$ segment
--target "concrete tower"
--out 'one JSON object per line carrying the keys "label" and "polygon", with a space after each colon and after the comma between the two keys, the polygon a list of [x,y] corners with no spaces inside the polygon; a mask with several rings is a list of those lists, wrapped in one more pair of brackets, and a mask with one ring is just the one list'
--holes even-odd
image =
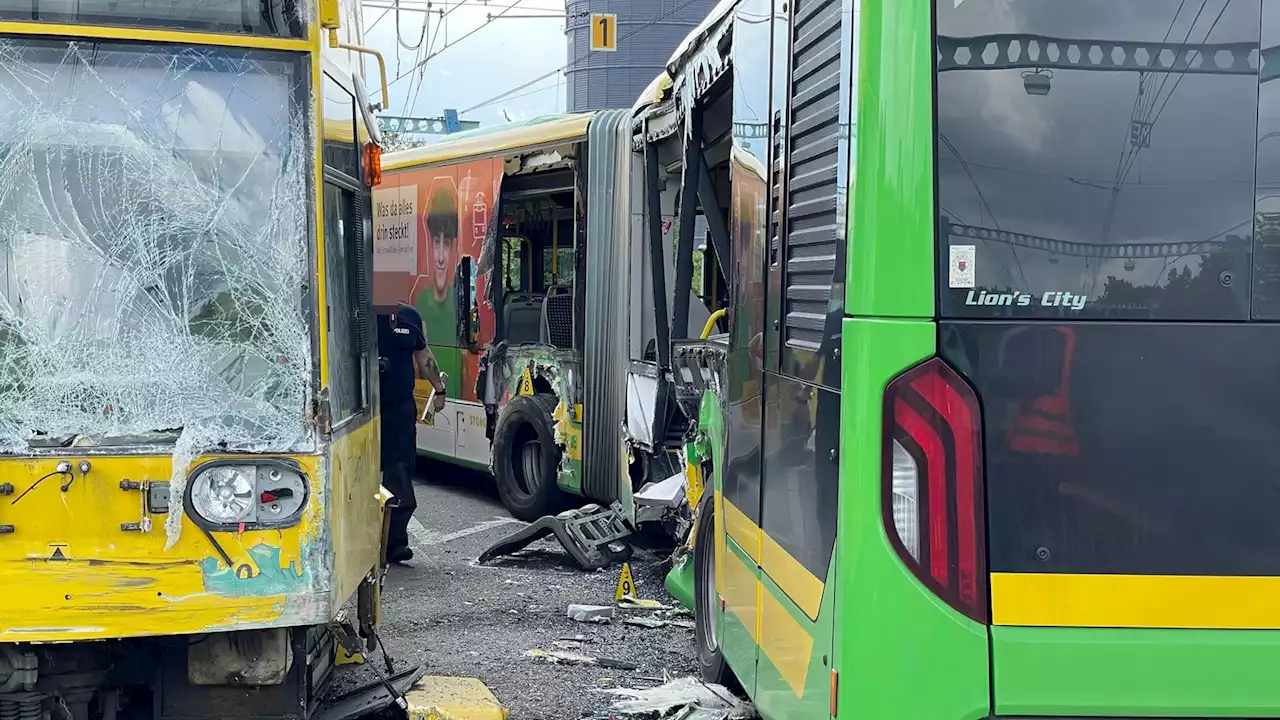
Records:
{"label": "concrete tower", "polygon": [[[717,0],[566,0],[567,62],[567,112],[581,112],[601,109],[630,107],[644,89],[661,71],[679,43],[708,15]],[[611,13],[617,15],[616,52],[591,52],[591,13]]]}

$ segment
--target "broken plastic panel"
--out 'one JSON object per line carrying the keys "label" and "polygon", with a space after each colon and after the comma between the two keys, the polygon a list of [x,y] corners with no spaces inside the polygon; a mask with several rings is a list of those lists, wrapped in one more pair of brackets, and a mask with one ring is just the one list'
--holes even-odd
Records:
{"label": "broken plastic panel", "polygon": [[754,705],[733,695],[723,686],[703,682],[690,676],[673,680],[657,687],[641,689],[613,688],[601,691],[623,698],[613,703],[611,710],[625,714],[656,713],[663,716],[675,709],[686,708],[721,711],[719,718],[746,719],[759,717]]}
{"label": "broken plastic panel", "polygon": [[[314,436],[307,414],[312,379],[311,318],[304,301],[309,275],[309,97],[306,67],[288,55],[220,48],[0,39],[0,453],[27,453],[50,447],[164,448],[174,456],[172,491],[180,497],[190,461],[208,450],[295,452],[313,448]],[[169,544],[175,543],[183,505],[173,502],[167,526]]]}

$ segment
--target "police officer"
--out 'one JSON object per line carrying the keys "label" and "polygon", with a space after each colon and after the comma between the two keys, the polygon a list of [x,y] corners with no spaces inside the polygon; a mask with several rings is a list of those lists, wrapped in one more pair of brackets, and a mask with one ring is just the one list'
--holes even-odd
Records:
{"label": "police officer", "polygon": [[438,367],[428,345],[421,317],[413,306],[400,303],[393,314],[378,315],[378,339],[380,378],[381,444],[383,484],[397,498],[397,506],[391,509],[387,560],[398,564],[412,559],[413,553],[408,544],[408,524],[417,505],[412,483],[412,472],[416,459],[416,433],[417,413],[414,398],[415,374],[429,382],[435,390],[434,412],[444,409],[445,386]]}

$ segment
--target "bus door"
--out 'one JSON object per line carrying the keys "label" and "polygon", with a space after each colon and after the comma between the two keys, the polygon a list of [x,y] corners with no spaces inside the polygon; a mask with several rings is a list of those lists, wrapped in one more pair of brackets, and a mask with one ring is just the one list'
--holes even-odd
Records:
{"label": "bus door", "polygon": [[[746,323],[755,342],[753,356],[760,363],[762,418],[759,454],[759,583],[755,700],[767,717],[826,717],[830,711],[834,608],[834,553],[838,502],[839,352],[844,270],[844,213],[841,209],[847,185],[849,149],[846,128],[850,104],[850,82],[838,58],[852,56],[852,0],[754,1],[740,4],[734,28],[735,130],[752,126],[770,129],[761,138],[734,138],[748,152],[733,164],[735,246],[739,278],[735,278],[735,326]],[[769,43],[773,48],[771,68],[766,66],[757,48]]]}
{"label": "bus door", "polygon": [[[772,194],[776,206],[766,257],[768,315],[762,484],[762,569],[760,666],[756,697],[764,711],[782,717],[826,717],[831,708],[834,659],[837,508],[839,503],[840,353],[845,267],[845,211],[851,155],[848,132],[854,83],[840,58],[856,57],[854,0],[802,0],[777,3],[774,9],[773,111],[778,124],[774,153]],[[774,673],[777,681],[766,682],[767,673]]]}

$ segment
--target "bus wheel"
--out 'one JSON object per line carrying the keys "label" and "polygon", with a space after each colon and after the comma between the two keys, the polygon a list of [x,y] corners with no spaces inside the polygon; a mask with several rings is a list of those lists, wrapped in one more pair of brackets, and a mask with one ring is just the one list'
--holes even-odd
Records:
{"label": "bus wheel", "polygon": [[717,628],[717,612],[719,601],[715,583],[716,571],[714,505],[710,473],[708,472],[704,486],[705,490],[699,504],[697,518],[697,532],[694,544],[695,642],[702,677],[705,681],[722,685],[735,691],[740,687],[733,672],[724,659]]}
{"label": "bus wheel", "polygon": [[494,443],[494,469],[497,488],[504,506],[519,520],[531,521],[556,512],[560,497],[556,482],[560,453],[554,437],[552,414],[558,402],[555,394],[544,393],[531,396],[523,395],[512,399],[499,417]]}

